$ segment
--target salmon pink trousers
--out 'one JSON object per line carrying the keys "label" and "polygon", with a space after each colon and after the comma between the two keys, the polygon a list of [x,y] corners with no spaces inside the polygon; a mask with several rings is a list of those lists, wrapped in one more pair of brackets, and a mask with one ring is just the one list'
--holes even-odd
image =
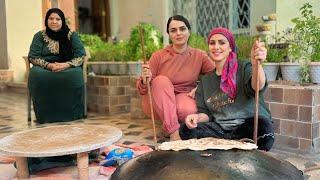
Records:
{"label": "salmon pink trousers", "polygon": [[[187,97],[187,93],[178,93],[174,91],[174,86],[168,77],[160,75],[152,80],[151,86],[152,100],[155,118],[161,120],[163,125],[163,128],[165,132],[170,134],[174,132],[179,129],[180,125],[179,123],[183,123],[187,115],[196,113],[197,111],[195,100],[188,96]],[[151,116],[150,104],[148,94],[142,96],[142,109],[146,115]]]}

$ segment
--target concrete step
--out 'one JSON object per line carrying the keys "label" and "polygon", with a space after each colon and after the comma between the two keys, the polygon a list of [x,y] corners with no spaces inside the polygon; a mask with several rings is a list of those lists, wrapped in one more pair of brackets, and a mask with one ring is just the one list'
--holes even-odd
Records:
{"label": "concrete step", "polygon": [[5,92],[10,92],[22,94],[27,94],[27,83],[25,82],[9,82],[5,83],[6,85],[4,89]]}

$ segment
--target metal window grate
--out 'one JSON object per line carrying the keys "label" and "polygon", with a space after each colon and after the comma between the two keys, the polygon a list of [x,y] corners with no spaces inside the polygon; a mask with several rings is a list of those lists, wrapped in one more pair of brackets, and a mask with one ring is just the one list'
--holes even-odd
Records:
{"label": "metal window grate", "polygon": [[232,29],[234,33],[239,34],[249,34],[250,28],[250,0],[233,0],[233,10],[231,11],[233,15],[231,16],[233,17],[232,21],[232,25],[231,29]]}
{"label": "metal window grate", "polygon": [[192,26],[192,30],[198,34],[206,36],[210,30],[214,27],[226,27],[231,29],[236,34],[249,34],[250,30],[250,0],[173,0],[169,3],[171,15],[176,14],[180,14],[184,16],[189,19]]}
{"label": "metal window grate", "polygon": [[197,3],[197,32],[202,35],[206,36],[213,27],[228,27],[229,21],[229,1],[223,0],[209,0],[211,1],[205,0],[198,0]]}

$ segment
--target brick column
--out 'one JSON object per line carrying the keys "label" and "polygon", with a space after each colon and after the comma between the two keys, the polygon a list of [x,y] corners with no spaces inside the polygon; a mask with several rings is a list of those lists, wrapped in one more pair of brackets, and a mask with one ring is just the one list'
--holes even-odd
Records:
{"label": "brick column", "polygon": [[274,123],[275,132],[276,134],[274,147],[281,149],[289,149],[309,153],[320,152],[319,126],[320,122],[320,86],[309,86],[287,85],[282,85],[274,84],[269,86],[268,90],[266,91],[265,98],[271,112]]}
{"label": "brick column", "polygon": [[88,76],[87,93],[88,91],[88,110],[92,112],[103,113],[101,114],[111,115],[121,113],[126,113],[130,111],[130,76]]}
{"label": "brick column", "polygon": [[141,101],[141,97],[136,87],[136,81],[137,77],[132,76],[130,80],[131,98],[130,107],[131,111],[130,109],[131,118],[134,119],[143,119],[148,118],[144,113],[142,109]]}

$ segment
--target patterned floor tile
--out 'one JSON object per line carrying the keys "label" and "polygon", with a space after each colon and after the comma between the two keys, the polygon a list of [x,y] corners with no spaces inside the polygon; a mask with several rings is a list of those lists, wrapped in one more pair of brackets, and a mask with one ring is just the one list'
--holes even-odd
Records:
{"label": "patterned floor tile", "polygon": [[[148,119],[141,120],[131,119],[130,114],[122,114],[111,116],[100,115],[92,113],[89,113],[87,119],[64,123],[41,124],[41,125],[36,123],[34,113],[32,113],[32,122],[28,124],[27,117],[27,105],[25,96],[20,94],[6,93],[0,93],[0,138],[12,134],[12,133],[30,129],[56,125],[61,124],[83,124],[106,125],[117,127],[123,131],[123,137],[119,141],[119,143],[123,143],[128,145],[133,143],[137,143],[154,146],[153,139],[152,121]],[[318,179],[320,176],[320,169],[315,168],[316,166],[320,166],[320,155],[316,155],[308,157],[288,153],[281,151],[273,150],[269,153],[277,158],[287,160],[297,167],[298,169],[303,170],[308,168],[313,170],[308,171],[305,175],[306,179]],[[168,138],[164,138],[164,134],[159,121],[156,121],[156,131],[158,143],[170,140]],[[0,165],[0,179],[7,176]],[[7,169],[11,167],[3,167]]]}

